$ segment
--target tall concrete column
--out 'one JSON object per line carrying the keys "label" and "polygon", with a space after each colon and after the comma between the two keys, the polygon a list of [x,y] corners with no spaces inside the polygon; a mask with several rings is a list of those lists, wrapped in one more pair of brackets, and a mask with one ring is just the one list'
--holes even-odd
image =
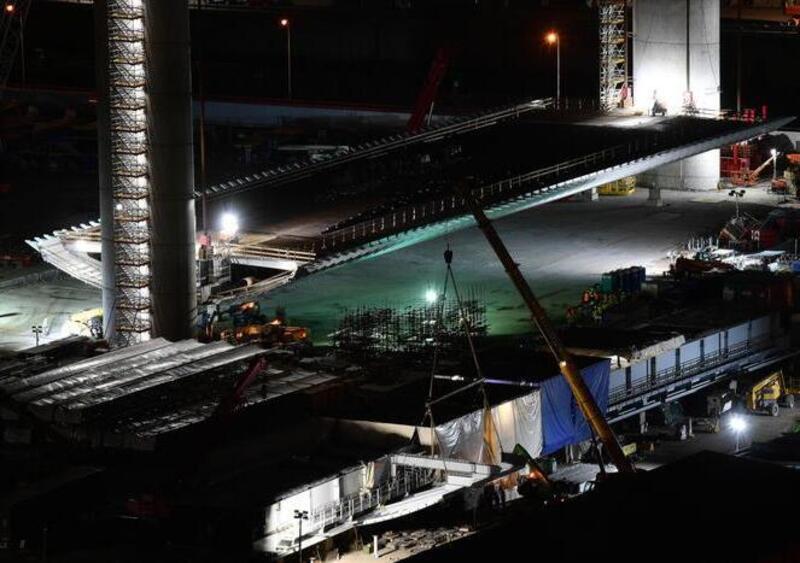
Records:
{"label": "tall concrete column", "polygon": [[97,101],[98,174],[101,227],[102,306],[103,310],[103,336],[110,340],[114,340],[115,294],[114,246],[113,242],[114,224],[113,219],[113,196],[110,165],[109,103],[108,92],[108,28],[106,0],[94,0],[95,69],[95,82]]}
{"label": "tall concrete column", "polygon": [[151,203],[151,267],[152,335],[174,340],[192,337],[197,314],[194,185],[191,89],[191,67],[188,2],[184,0],[145,0],[145,48],[147,55],[147,107]]}
{"label": "tall concrete column", "polygon": [[[681,112],[689,94],[698,110],[720,110],[720,0],[635,0],[633,7],[633,99],[636,108],[649,113],[656,100],[667,109],[667,116]],[[661,188],[701,190],[716,189],[720,175],[719,150],[713,150],[679,162],[664,166],[642,176],[640,183]]]}

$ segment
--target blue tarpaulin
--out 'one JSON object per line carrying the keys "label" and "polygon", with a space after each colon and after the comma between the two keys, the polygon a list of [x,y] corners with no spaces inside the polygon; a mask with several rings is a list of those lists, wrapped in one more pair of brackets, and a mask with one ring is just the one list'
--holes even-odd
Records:
{"label": "blue tarpaulin", "polygon": [[[558,375],[544,381],[541,388],[542,398],[542,422],[544,441],[543,454],[549,454],[567,445],[576,443],[591,438],[591,431],[572,394],[568,384],[562,375]],[[607,359],[581,369],[582,376],[600,409],[604,414],[607,410],[610,368],[610,360]]]}

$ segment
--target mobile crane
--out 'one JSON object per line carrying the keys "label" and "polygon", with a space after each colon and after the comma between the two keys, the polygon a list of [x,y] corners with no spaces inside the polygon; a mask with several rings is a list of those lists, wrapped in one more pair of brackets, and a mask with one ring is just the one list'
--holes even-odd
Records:
{"label": "mobile crane", "polygon": [[557,362],[562,375],[566,380],[581,411],[595,435],[599,438],[610,458],[620,473],[633,473],[635,469],[632,463],[625,455],[613,431],[600,410],[583,378],[572,355],[563,344],[549,318],[502,241],[494,226],[468,188],[461,187],[460,191],[477,223],[527,307],[535,324]]}

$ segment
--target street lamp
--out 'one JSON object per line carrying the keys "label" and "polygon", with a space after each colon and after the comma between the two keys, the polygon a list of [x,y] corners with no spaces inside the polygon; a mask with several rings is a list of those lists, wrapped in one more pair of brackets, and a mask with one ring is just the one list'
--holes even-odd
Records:
{"label": "street lamp", "polygon": [[745,432],[747,428],[747,424],[743,417],[738,415],[734,415],[731,419],[729,423],[730,428],[734,432],[736,439],[736,447],[735,451],[738,452],[740,448],[740,439],[741,435]]}
{"label": "street lamp", "polygon": [[561,91],[561,68],[560,45],[560,37],[558,33],[554,31],[551,31],[546,34],[545,39],[548,44],[555,47],[556,51],[556,102],[557,106],[560,105]]}
{"label": "street lamp", "polygon": [[435,303],[438,299],[438,293],[433,289],[428,289],[425,293],[425,299],[427,303],[431,304]]}
{"label": "street lamp", "polygon": [[287,47],[287,95],[288,99],[292,99],[292,82],[291,59],[291,29],[290,20],[287,18],[282,18],[279,23],[282,27],[286,29]]}
{"label": "street lamp", "polygon": [[39,346],[40,336],[43,332],[43,327],[40,325],[36,325],[32,326],[32,331],[35,336],[35,344],[37,348]]}
{"label": "street lamp", "polygon": [[772,178],[773,182],[773,186],[777,178],[777,159],[778,151],[774,148],[773,147],[770,151],[771,156],[773,161],[773,176]]}
{"label": "street lamp", "polygon": [[[22,84],[24,88],[26,81],[26,72],[24,46],[24,24],[22,14],[19,14],[19,18],[18,23],[19,27],[20,47],[21,72]],[[16,12],[16,4],[11,1],[7,1],[4,6],[4,10],[9,17],[13,17]]]}
{"label": "street lamp", "polygon": [[739,199],[745,195],[746,191],[742,189],[740,190],[731,190],[728,195],[734,198],[736,211],[736,219],[740,218],[739,217]]}
{"label": "street lamp", "polygon": [[302,554],[302,524],[303,520],[308,520],[308,511],[304,510],[294,510],[294,517],[298,522],[298,554],[300,563],[302,563],[303,559]]}

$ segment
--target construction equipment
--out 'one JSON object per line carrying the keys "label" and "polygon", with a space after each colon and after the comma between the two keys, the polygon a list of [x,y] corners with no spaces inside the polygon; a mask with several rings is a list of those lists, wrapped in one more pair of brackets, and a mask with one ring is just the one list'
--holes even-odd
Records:
{"label": "construction equipment", "polygon": [[770,157],[766,160],[754,170],[750,171],[741,171],[731,176],[731,181],[734,185],[753,186],[757,184],[760,174],[771,164],[777,167],[777,152],[773,151]]}
{"label": "construction equipment", "polygon": [[203,331],[205,341],[222,340],[237,344],[255,342],[269,347],[274,346],[308,341],[309,333],[308,328],[287,326],[284,312],[279,308],[274,319],[269,319],[261,312],[259,303],[255,301],[250,301],[244,303],[233,305],[224,310],[218,308],[206,319]]}
{"label": "construction equipment", "polygon": [[440,47],[437,51],[428,73],[425,83],[419,93],[412,113],[406,127],[407,131],[414,132],[422,128],[426,123],[426,117],[429,120],[440,84],[443,79],[449,65],[450,61],[457,51],[457,47],[449,45]]}
{"label": "construction equipment", "polygon": [[636,176],[630,176],[625,178],[608,183],[598,187],[598,194],[602,196],[626,196],[635,192],[636,182]]}
{"label": "construction equipment", "polygon": [[253,323],[242,326],[235,329],[225,330],[220,333],[220,339],[239,344],[251,342],[257,342],[266,346],[273,346],[304,342],[308,340],[308,330],[303,327],[286,326],[282,321],[275,319],[273,321],[262,323]]}
{"label": "construction equipment", "polygon": [[772,181],[772,190],[776,192],[790,195],[797,196],[800,186],[800,154],[786,154],[787,165],[782,176]]}
{"label": "construction equipment", "polygon": [[794,396],[787,391],[782,371],[779,370],[756,382],[745,390],[743,397],[747,410],[753,413],[762,414],[768,414],[772,416],[778,416],[780,410],[780,406],[784,406],[788,408],[794,408]]}
{"label": "construction equipment", "polygon": [[213,416],[222,419],[226,419],[233,415],[240,405],[248,388],[255,380],[259,374],[265,370],[267,366],[267,362],[265,357],[262,355],[254,358],[251,362],[247,369],[237,381],[234,387],[229,394],[222,398],[214,412]]}
{"label": "construction equipment", "polygon": [[796,0],[785,0],[784,5],[784,14],[789,16],[789,21],[792,25],[800,27],[800,1]]}
{"label": "construction equipment", "polygon": [[489,219],[469,189],[461,189],[461,194],[469,206],[473,216],[526,305],[534,322],[556,360],[562,374],[566,380],[579,407],[592,431],[601,441],[613,463],[621,473],[631,473],[635,471],[633,464],[625,455],[613,431],[600,410],[582,376],[573,357],[563,344],[545,311],[542,307]]}
{"label": "construction equipment", "polygon": [[736,403],[736,395],[734,390],[729,387],[719,389],[708,394],[704,397],[699,394],[694,397],[689,397],[685,406],[689,409],[687,413],[691,416],[691,427],[693,432],[719,433],[722,427],[721,422],[722,415],[731,411],[734,407]]}

